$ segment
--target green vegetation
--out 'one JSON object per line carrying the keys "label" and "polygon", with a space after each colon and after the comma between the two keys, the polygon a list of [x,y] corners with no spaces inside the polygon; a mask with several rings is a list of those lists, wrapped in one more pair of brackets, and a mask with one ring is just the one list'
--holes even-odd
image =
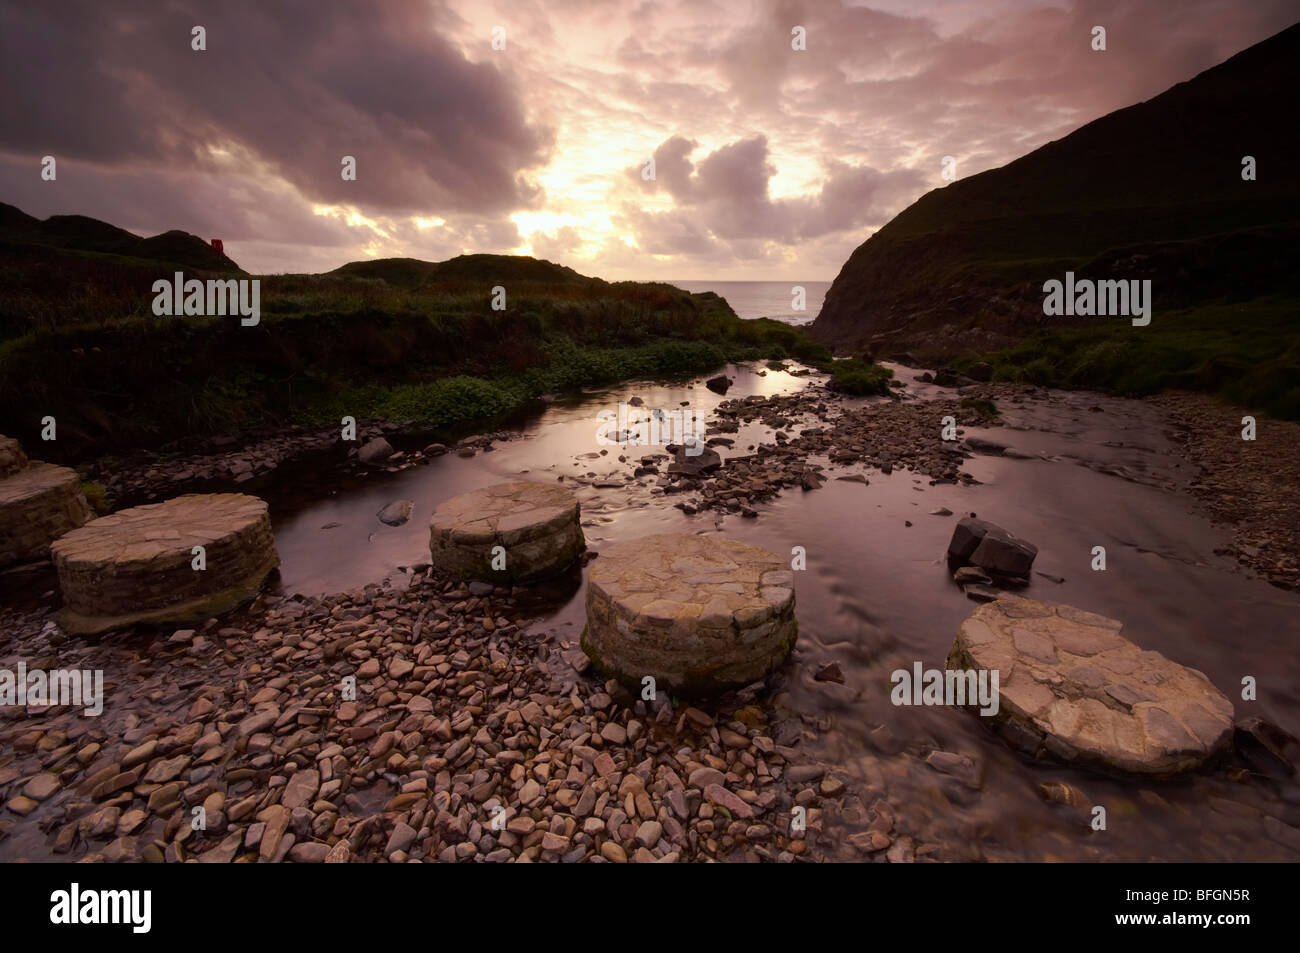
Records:
{"label": "green vegetation", "polygon": [[987,420],[992,421],[1000,415],[994,400],[989,399],[975,398],[968,398],[961,399],[959,406],[965,409],[971,409]]}
{"label": "green vegetation", "polygon": [[893,372],[889,369],[860,358],[852,358],[833,362],[828,369],[832,376],[827,386],[832,390],[852,395],[875,395],[886,396],[891,393],[889,382],[893,377]]}
{"label": "green vegetation", "polygon": [[1134,327],[1126,320],[1113,320],[1090,326],[1038,331],[1008,350],[956,360],[952,366],[961,371],[980,359],[994,366],[994,380],[1026,382],[1045,386],[1102,389],[1126,396],[1145,396],[1167,389],[1207,390],[1248,408],[1260,409],[1279,419],[1300,420],[1300,335],[1297,331],[1300,304],[1287,296],[1257,300],[1247,304],[1215,304],[1178,311],[1156,312],[1149,327]]}
{"label": "green vegetation", "polygon": [[[447,438],[491,424],[540,396],[625,380],[685,377],[716,370],[727,362],[796,359],[816,366],[830,363],[830,352],[799,328],[770,320],[742,320],[714,293],[691,294],[661,283],[607,282],[531,258],[473,255],[437,264],[407,260],[355,263],[328,275],[262,276],[260,324],[243,328],[235,318],[155,317],[149,283],[160,275],[158,263],[64,253],[54,270],[25,268],[23,255],[0,247],[0,275],[16,279],[0,286],[0,419],[14,436],[34,442],[42,415],[59,420],[60,440],[48,455],[72,460],[108,450],[158,446],[175,440],[238,433],[263,425],[337,423],[343,415],[411,421]],[[494,285],[507,287],[507,310],[494,312],[489,305]]]}
{"label": "green vegetation", "polygon": [[[868,346],[882,356],[909,354],[922,363],[965,367],[982,358],[995,366],[998,378],[1061,387],[1094,387],[1136,397],[1172,387],[1208,391],[1277,416],[1300,420],[1300,271],[1295,264],[1300,231],[1300,126],[1275,121],[1300,103],[1300,86],[1293,81],[1300,58],[1300,25],[1295,25],[1147,101],[1111,113],[998,169],[964,177],[924,195],[856,248],[829,292],[811,333],[846,353]],[[1152,325],[1135,329],[1125,318],[1043,318],[1043,282],[1063,278],[1067,270],[1084,279],[1150,280],[1153,300]],[[1242,156],[1266,151],[1284,158],[1276,175],[1242,178]],[[1258,88],[1277,89],[1278,97],[1258,97]],[[1252,141],[1250,151],[1228,144]],[[972,356],[975,347],[997,352]]]}
{"label": "green vegetation", "polygon": [[98,516],[106,515],[111,511],[107,499],[106,489],[102,484],[95,482],[83,482],[81,487],[82,493],[91,509]]}

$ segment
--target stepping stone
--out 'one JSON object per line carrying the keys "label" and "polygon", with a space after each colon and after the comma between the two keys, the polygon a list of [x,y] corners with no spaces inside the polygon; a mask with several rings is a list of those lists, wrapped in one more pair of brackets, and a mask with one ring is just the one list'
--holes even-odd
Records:
{"label": "stepping stone", "polygon": [[645,676],[655,677],[657,689],[692,695],[713,694],[757,681],[784,662],[797,638],[793,573],[781,557],[759,548],[715,536],[663,534],[616,544],[602,551],[589,576],[586,603],[588,624],[581,637],[582,648],[598,669],[638,690]]}
{"label": "stepping stone", "polygon": [[40,560],[48,556],[51,542],[67,532],[85,524],[93,515],[82,493],[80,476],[71,469],[37,461],[29,461],[17,441],[0,435],[0,567]]}
{"label": "stepping stone", "polygon": [[986,670],[999,672],[999,710],[994,716],[1005,738],[1034,755],[1050,754],[1062,760],[1125,774],[1165,777],[1196,769],[1228,748],[1233,736],[1233,705],[1202,673],[1174,662],[1121,636],[1121,622],[1065,605],[1052,605],[1005,594],[978,609],[962,624],[947,663],[950,670]]}
{"label": "stepping stone", "polygon": [[579,504],[573,493],[559,486],[523,481],[492,485],[445,501],[436,508],[430,523],[431,564],[466,579],[476,579],[501,585],[531,582],[560,573],[573,564],[586,546],[579,520]]}
{"label": "stepping stone", "polygon": [[[279,562],[266,503],[255,497],[239,494],[189,494],[160,503],[129,508],[95,520],[59,539],[51,548],[65,605],[58,618],[64,629],[75,634],[92,634],[139,623],[180,623],[198,621],[222,614],[253,598]],[[204,546],[206,569],[193,569],[194,546]]]}

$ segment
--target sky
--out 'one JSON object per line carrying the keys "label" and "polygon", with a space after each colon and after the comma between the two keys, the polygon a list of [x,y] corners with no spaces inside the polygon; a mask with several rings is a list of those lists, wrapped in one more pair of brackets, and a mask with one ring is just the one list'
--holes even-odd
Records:
{"label": "sky", "polygon": [[[84,213],[146,236],[175,228],[224,241],[226,253],[251,273],[317,272],[371,257],[443,259],[462,253],[532,254],[611,280],[831,280],[856,246],[922,194],[946,186],[944,158],[957,179],[999,166],[1118,108],[1153,96],[1296,22],[1296,0],[684,0],[373,0],[364,4],[326,0],[168,0],[0,0],[0,199],[36,216]],[[56,157],[54,181],[40,176],[46,155]],[[343,156],[355,157],[356,179],[343,178]],[[1093,50],[1095,26],[1105,27],[1106,50]],[[206,50],[194,50],[193,27],[202,25]]]}

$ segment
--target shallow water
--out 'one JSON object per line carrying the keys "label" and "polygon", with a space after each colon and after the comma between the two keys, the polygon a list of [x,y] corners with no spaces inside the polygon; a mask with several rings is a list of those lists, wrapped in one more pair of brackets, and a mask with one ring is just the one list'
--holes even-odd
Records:
{"label": "shallow water", "polygon": [[[590,548],[658,532],[718,533],[783,554],[804,546],[809,567],[795,578],[801,637],[776,704],[803,721],[801,749],[856,778],[860,789],[885,792],[899,813],[897,829],[923,843],[944,843],[973,859],[1295,860],[1296,854],[1270,838],[1269,816],[1300,825],[1300,791],[1295,784],[1205,775],[1175,782],[1135,782],[1028,760],[1007,748],[974,716],[947,708],[895,707],[889,702],[890,672],[914,664],[942,668],[958,626],[976,607],[951,581],[943,557],[955,520],[973,511],[1039,546],[1036,570],[1066,579],[1058,584],[1036,574],[1024,596],[1074,605],[1123,620],[1128,638],[1203,672],[1234,701],[1238,719],[1256,714],[1298,735],[1300,596],[1248,578],[1213,551],[1227,541],[1177,488],[1194,475],[1164,432],[1160,412],[1150,405],[1087,394],[1044,393],[1041,399],[999,402],[1007,427],[968,432],[1010,445],[1031,458],[977,456],[965,464],[979,485],[938,485],[906,470],[887,475],[859,466],[829,468],[831,476],[863,472],[871,485],[833,480],[817,491],[787,490],[751,520],[709,512],[687,517],[672,504],[690,496],[654,494],[649,486],[621,489],[576,488]],[[522,426],[521,437],[468,459],[449,454],[414,469],[340,480],[333,471],[285,470],[270,489],[284,592],[325,593],[401,575],[399,568],[428,561],[428,518],[440,500],[503,480],[617,476],[631,471],[596,443],[596,413],[636,394],[651,408],[675,409],[684,401],[706,412],[723,400],[697,381],[690,385],[631,385],[552,405]],[[575,645],[584,620],[584,592],[576,571],[567,585],[552,589],[545,624]],[[932,747],[968,754],[983,766],[983,792],[968,792],[918,760]],[[1038,783],[1068,781],[1108,811],[1108,830],[1092,831],[1087,816],[1039,798]],[[729,397],[793,392],[816,380],[739,366]],[[374,515],[391,500],[413,499],[415,514],[404,527],[385,527]],[[746,454],[765,429],[744,424],[725,456]],[[829,660],[839,662],[846,684],[815,682],[811,675]],[[895,369],[920,400],[945,391],[912,382],[914,371]],[[1259,701],[1240,701],[1241,678],[1258,678]],[[1091,571],[1092,547],[1106,547],[1107,570]],[[655,448],[627,450],[632,461]],[[945,505],[955,516],[927,515]]]}

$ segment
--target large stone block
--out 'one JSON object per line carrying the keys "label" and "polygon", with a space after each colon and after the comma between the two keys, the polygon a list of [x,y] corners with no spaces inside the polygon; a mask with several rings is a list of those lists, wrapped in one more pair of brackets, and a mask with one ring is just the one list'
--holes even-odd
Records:
{"label": "large stone block", "polygon": [[[89,634],[139,623],[175,623],[202,620],[227,611],[254,597],[279,561],[266,502],[251,496],[239,494],[196,494],[123,510],[92,521],[57,540],[51,548],[65,605],[59,616],[60,625],[72,633]],[[195,546],[203,546],[205,569],[194,569]]]}
{"label": "large stone block", "polygon": [[93,515],[81,491],[81,482],[76,472],[70,469],[42,462],[27,463],[23,456],[24,466],[0,480],[0,567],[48,558],[50,543],[64,534],[85,524]]}
{"label": "large stone block", "polygon": [[1022,749],[1112,771],[1146,776],[1169,776],[1197,768],[1228,748],[1233,735],[1233,704],[1200,673],[1121,637],[1121,622],[1065,605],[1051,605],[1006,594],[976,610],[962,625],[948,659],[948,669],[999,672],[999,705],[994,720],[1002,723],[1003,733],[1022,739]]}
{"label": "large stone block", "polygon": [[582,637],[582,648],[600,670],[638,690],[645,675],[654,677],[658,689],[693,695],[712,694],[758,681],[785,661],[797,638],[793,573],[780,557],[763,549],[714,536],[665,534],[619,543],[603,551],[589,574],[586,605],[588,622]]}
{"label": "large stone block", "polygon": [[[447,500],[438,506],[430,522],[430,547],[432,564],[464,578],[507,584],[532,582],[556,574],[571,566],[586,547],[579,521],[579,505],[572,493],[556,485],[520,481],[490,486]],[[504,568],[494,568],[494,560],[498,566],[504,558]]]}

